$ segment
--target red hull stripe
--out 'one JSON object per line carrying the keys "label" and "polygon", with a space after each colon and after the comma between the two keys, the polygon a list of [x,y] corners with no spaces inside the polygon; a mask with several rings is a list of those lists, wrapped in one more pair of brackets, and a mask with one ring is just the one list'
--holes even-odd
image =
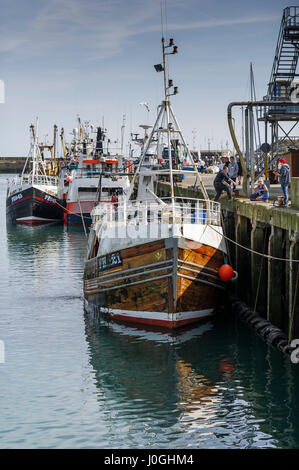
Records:
{"label": "red hull stripe", "polygon": [[137,323],[150,325],[154,326],[158,326],[171,329],[198,322],[205,319],[215,316],[211,313],[201,317],[193,318],[188,319],[174,322],[163,320],[145,318],[135,317],[129,317],[125,315],[118,314],[106,315],[111,319],[118,321],[130,323]]}
{"label": "red hull stripe", "polygon": [[15,221],[19,224],[26,225],[41,225],[53,222],[50,220],[43,220],[45,221],[39,220],[34,220],[30,219],[32,220],[19,220]]}
{"label": "red hull stripe", "polygon": [[57,205],[57,203],[54,203],[50,201],[48,201],[44,199],[37,196],[34,196],[34,198],[42,201],[53,205]]}

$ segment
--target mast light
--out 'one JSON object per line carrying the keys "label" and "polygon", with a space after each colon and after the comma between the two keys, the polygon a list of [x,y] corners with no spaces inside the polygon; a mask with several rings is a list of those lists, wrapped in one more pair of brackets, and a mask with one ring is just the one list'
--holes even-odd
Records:
{"label": "mast light", "polygon": [[162,64],[158,64],[154,65],[154,67],[156,71],[156,72],[160,72],[164,71],[164,66],[163,68]]}

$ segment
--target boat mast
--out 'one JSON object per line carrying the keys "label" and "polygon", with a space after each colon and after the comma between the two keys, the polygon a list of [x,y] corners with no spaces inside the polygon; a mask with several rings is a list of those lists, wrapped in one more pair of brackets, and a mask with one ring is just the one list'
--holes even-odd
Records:
{"label": "boat mast", "polygon": [[[208,200],[209,197],[199,174],[192,155],[189,149],[179,125],[171,106],[170,96],[178,94],[178,87],[173,86],[173,80],[167,78],[168,73],[166,61],[166,56],[176,54],[178,51],[178,47],[174,45],[174,40],[171,38],[168,45],[166,47],[164,37],[162,37],[162,46],[163,64],[158,64],[154,66],[157,72],[163,72],[164,80],[164,99],[158,109],[158,114],[150,136],[144,145],[141,153],[141,157],[132,181],[130,189],[127,195],[127,200],[129,200],[132,193],[136,178],[139,173],[145,156],[152,142],[154,134],[157,133],[158,137],[157,141],[160,142],[160,137],[162,133],[167,134],[167,138],[169,166],[170,185],[171,199],[174,207],[174,187],[173,174],[182,172],[179,170],[173,170],[172,153],[172,143],[171,134],[178,134],[181,140],[193,167],[193,172],[196,176],[196,180],[195,185],[198,179],[200,186],[204,198]],[[155,174],[165,174],[165,171],[161,171],[157,170]],[[167,48],[173,48],[168,53]],[[172,88],[173,87],[173,92],[169,93]]]}
{"label": "boat mast", "polygon": [[64,133],[64,128],[61,128],[61,134],[60,134],[62,146],[64,159],[66,158],[66,150],[65,146]]}
{"label": "boat mast", "polygon": [[[169,171],[170,179],[171,197],[173,208],[173,214],[174,212],[174,193],[173,170],[172,160],[171,139],[171,131],[170,114],[170,110],[169,89],[172,85],[172,81],[169,81],[167,88],[167,71],[166,58],[166,54],[165,47],[172,47],[173,45],[173,39],[170,39],[169,45],[165,46],[165,39],[166,38],[162,37],[162,48],[163,62],[164,84],[165,103],[166,115],[167,133],[168,147]],[[175,45],[172,54],[177,53],[177,48]]]}
{"label": "boat mast", "polygon": [[53,160],[54,170],[54,174],[56,173],[57,165],[56,155],[57,137],[57,126],[58,125],[54,124],[54,128],[53,145]]}
{"label": "boat mast", "polygon": [[121,128],[121,156],[123,156],[124,152],[124,136],[126,120],[126,115],[123,115],[123,120]]}
{"label": "boat mast", "polygon": [[38,141],[37,143],[38,127],[38,117],[36,117],[36,126],[32,125],[30,127],[32,132],[33,140],[33,149],[32,160],[33,164],[32,169],[32,179],[34,180],[35,177],[37,173],[37,149]]}

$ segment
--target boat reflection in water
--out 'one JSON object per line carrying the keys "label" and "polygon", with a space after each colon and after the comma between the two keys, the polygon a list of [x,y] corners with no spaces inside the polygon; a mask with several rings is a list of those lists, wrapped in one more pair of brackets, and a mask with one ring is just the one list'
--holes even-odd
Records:
{"label": "boat reflection in water", "polygon": [[119,323],[100,321],[96,318],[92,321],[86,315],[86,335],[90,350],[90,362],[96,373],[98,387],[100,391],[101,401],[104,395],[114,410],[119,410],[121,415],[126,414],[126,419],[149,420],[170,427],[174,426],[179,422],[200,419],[208,422],[215,414],[219,403],[217,386],[213,385],[213,379],[205,379],[204,372],[196,373],[188,356],[184,357],[184,350],[187,344],[198,340],[203,341],[205,334],[213,328],[213,324],[210,322],[175,333],[143,328],[126,326]]}
{"label": "boat reflection in water", "polygon": [[[228,337],[234,333],[223,330],[222,338],[214,332],[215,326],[211,321],[176,333],[148,330],[144,328],[125,326],[115,322],[104,322],[86,316],[86,335],[90,353],[90,362],[95,372],[99,404],[108,408],[112,426],[128,426],[131,434],[142,429],[140,445],[177,446],[188,446],[188,435],[192,432],[192,446],[195,438],[202,447],[228,447],[233,440],[237,448],[248,444],[247,440],[252,432],[248,423],[252,417],[248,412],[249,405],[244,399],[242,411],[237,406],[241,389],[235,376],[236,372]],[[161,428],[166,429],[165,442],[156,443],[152,436],[161,434]],[[254,430],[265,446],[265,435],[256,424]],[[234,406],[239,415],[236,423],[234,410]],[[259,445],[259,439],[254,443]]]}
{"label": "boat reflection in water", "polygon": [[296,398],[299,388],[299,382],[294,365],[280,354],[266,345],[244,325],[226,316],[180,331],[168,332],[124,325],[91,318],[86,315],[85,320],[87,342],[89,346],[90,363],[94,371],[99,406],[106,409],[110,425],[135,447],[155,447],[185,448],[191,446],[210,448],[237,448],[292,447],[296,444],[293,436],[299,431],[296,413],[292,411],[292,403]]}

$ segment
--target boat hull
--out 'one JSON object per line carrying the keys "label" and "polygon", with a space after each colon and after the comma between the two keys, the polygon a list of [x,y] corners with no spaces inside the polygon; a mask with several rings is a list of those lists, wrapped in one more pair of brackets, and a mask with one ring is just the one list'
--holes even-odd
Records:
{"label": "boat hull", "polygon": [[66,207],[66,214],[65,223],[70,226],[83,226],[83,220],[86,227],[91,225],[92,220],[91,216],[91,212],[94,206],[95,201],[81,201],[81,203],[75,202],[67,202]]}
{"label": "boat hull", "polygon": [[33,186],[30,186],[12,195],[8,195],[6,202],[6,214],[7,222],[11,224],[39,225],[49,223],[58,223],[63,221],[63,209],[60,204],[58,198],[47,193]]}
{"label": "boat hull", "polygon": [[217,301],[224,289],[223,284],[217,275],[217,271],[224,261],[224,255],[221,251],[206,245],[186,239],[174,237],[142,244],[115,252],[105,256],[96,256],[85,263],[84,282],[85,310],[92,315],[100,315],[109,320],[149,325],[174,329],[209,318],[214,315],[217,305]]}

